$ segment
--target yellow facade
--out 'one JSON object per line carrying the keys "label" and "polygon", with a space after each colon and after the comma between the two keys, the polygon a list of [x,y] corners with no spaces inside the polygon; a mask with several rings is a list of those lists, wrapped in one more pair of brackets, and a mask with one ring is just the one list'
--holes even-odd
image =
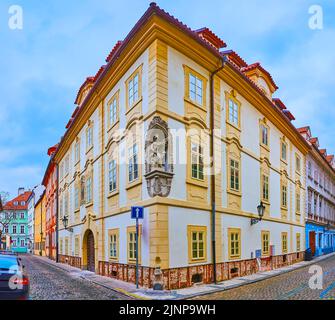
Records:
{"label": "yellow facade", "polygon": [[36,255],[45,256],[45,246],[46,232],[45,234],[46,228],[46,205],[45,207],[46,202],[45,193],[43,193],[43,194],[36,204],[35,206],[34,215],[34,254]]}
{"label": "yellow facade", "polygon": [[[225,128],[214,139],[214,148],[218,149],[225,143],[225,149],[215,153],[215,167],[219,172],[212,176],[192,173],[192,144],[203,145],[205,157],[209,155],[210,134],[202,136],[195,134],[187,137],[185,148],[186,153],[185,176],[177,186],[185,191],[185,197],[146,197],[145,166],[139,166],[136,180],[128,166],[124,171],[116,167],[117,184],[109,186],[106,182],[110,176],[110,162],[120,156],[116,151],[122,142],[126,145],[125,154],[136,143],[138,148],[138,158],[142,157],[144,147],[141,140],[135,140],[131,137],[143,123],[148,124],[157,116],[168,123],[176,123],[186,130],[205,131],[209,129],[211,74],[219,68],[223,60],[181,30],[157,15],[153,15],[134,35],[132,41],[124,47],[113,67],[107,70],[92,94],[86,97],[74,122],[67,132],[55,156],[55,160],[60,166],[59,197],[59,224],[60,254],[64,256],[77,256],[81,258],[81,267],[86,268],[89,263],[88,237],[93,233],[94,243],[91,249],[94,254],[95,263],[94,268],[98,270],[99,262],[133,263],[133,222],[114,222],[107,225],[108,221],[128,215],[133,204],[145,207],[149,218],[147,225],[141,225],[141,233],[146,236],[147,243],[140,239],[140,248],[148,247],[146,260],[140,255],[140,261],[146,261],[145,267],[169,269],[174,258],[171,252],[171,238],[180,234],[172,234],[170,228],[178,225],[180,221],[171,221],[171,207],[181,211],[181,220],[194,211],[202,211],[203,216],[213,219],[210,215],[212,210],[211,187],[215,187],[215,221],[210,221],[215,227],[216,263],[240,259],[244,253],[243,247],[247,242],[244,235],[245,226],[233,225],[223,232],[223,216],[246,221],[257,216],[256,205],[250,209],[244,209],[242,200],[248,191],[242,183],[242,178],[248,170],[242,163],[245,158],[251,159],[259,165],[257,176],[260,180],[259,196],[267,206],[263,221],[273,226],[304,228],[304,208],[289,218],[287,212],[292,212],[292,190],[287,190],[286,197],[290,201],[281,207],[277,200],[278,216],[270,213],[277,203],[269,202],[275,193],[279,199],[283,185],[298,185],[296,195],[301,189],[302,204],[305,181],[304,161],[308,148],[299,135],[285,119],[282,113],[274,107],[268,96],[263,95],[229,64],[213,77],[213,129]],[[185,231],[185,241],[188,245],[186,264],[211,263],[211,227],[190,222]],[[174,92],[169,95],[169,52],[175,52],[184,58],[182,71],[184,83],[183,97],[179,113],[173,111],[169,101]],[[286,159],[275,161],[269,161],[274,148],[270,149],[268,140],[275,130],[279,131],[278,142],[282,139],[292,153],[293,147],[300,155],[302,172],[288,172]],[[256,139],[259,147],[259,154],[244,144],[242,138],[247,130],[244,113],[251,105],[257,113]],[[202,99],[196,102],[191,99],[188,79],[191,75],[203,83]],[[259,230],[259,246],[265,256],[270,253],[271,236],[274,232]],[[78,156],[69,174],[66,161],[83,137],[87,141],[79,146],[85,149],[79,162]],[[222,114],[225,106],[229,106],[231,100],[236,108],[236,119]],[[139,81],[138,97],[129,96],[129,86],[133,86],[134,81]],[[270,186],[270,172],[279,176],[276,188]],[[61,218],[68,215],[70,231],[64,229]],[[117,115],[110,118],[107,112],[114,103]],[[287,234],[285,252],[293,253]],[[147,62],[138,62],[146,51]],[[120,136],[114,136],[118,129],[126,129]],[[131,251],[123,252],[123,262],[120,251],[132,247]],[[75,240],[72,244],[70,232],[74,232]],[[127,244],[122,250],[120,240]],[[124,128],[120,128],[122,115]],[[231,183],[232,172],[236,180]],[[225,161],[221,158],[224,152],[226,156]],[[69,199],[69,194],[75,195],[73,199]],[[126,94],[120,92],[120,85]],[[141,87],[145,83],[146,92]],[[192,251],[192,246],[198,249]]]}

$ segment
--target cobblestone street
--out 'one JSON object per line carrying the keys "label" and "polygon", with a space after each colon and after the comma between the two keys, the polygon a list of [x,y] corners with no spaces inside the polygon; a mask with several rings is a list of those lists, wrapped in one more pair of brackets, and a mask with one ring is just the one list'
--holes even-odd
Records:
{"label": "cobblestone street", "polygon": [[121,294],[92,283],[75,275],[60,269],[41,260],[33,256],[27,255],[22,255],[21,257],[30,281],[30,299],[35,300],[105,300],[128,299],[130,298]]}
{"label": "cobblestone street", "polygon": [[334,256],[319,262],[315,265],[321,266],[323,271],[323,289],[319,290],[313,290],[309,288],[309,280],[313,274],[309,274],[309,270],[310,266],[299,269],[265,280],[233,289],[225,291],[198,297],[193,299],[198,300],[206,299],[211,300],[277,300],[335,300],[335,258]]}

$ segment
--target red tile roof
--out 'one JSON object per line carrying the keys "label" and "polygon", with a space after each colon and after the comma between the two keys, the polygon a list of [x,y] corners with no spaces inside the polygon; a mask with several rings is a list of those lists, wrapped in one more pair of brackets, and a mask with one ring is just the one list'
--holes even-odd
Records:
{"label": "red tile roof", "polygon": [[263,68],[259,62],[257,62],[252,64],[251,64],[246,67],[242,68],[241,69],[242,72],[247,73],[249,71],[256,69],[258,69],[266,75],[275,89],[277,90],[278,88],[278,86],[277,86],[269,72]]}
{"label": "red tile roof", "polygon": [[310,127],[309,126],[305,126],[305,127],[298,128],[297,130],[301,133],[308,133],[306,132],[310,131]]}
{"label": "red tile roof", "polygon": [[334,159],[334,155],[327,155],[326,158],[329,163],[331,163]]}
{"label": "red tile roof", "polygon": [[[32,193],[31,191],[26,191],[26,192],[7,202],[3,207],[4,210],[27,210],[28,208],[28,203],[27,203]],[[25,203],[26,204],[22,206],[21,203],[23,200]],[[18,206],[17,204],[15,207],[14,202],[18,202]]]}
{"label": "red tile roof", "polygon": [[278,98],[274,98],[272,99],[276,106],[282,110],[287,109],[285,105],[282,101],[282,100]]}
{"label": "red tile roof", "polygon": [[122,41],[120,39],[115,45],[109,54],[105,61],[108,63],[109,61],[110,63],[110,61],[116,52],[120,47],[122,45]]}
{"label": "red tile roof", "polygon": [[90,83],[94,84],[95,80],[95,77],[87,77],[85,81],[81,86],[79,89],[75,100],[75,104],[78,104],[80,95],[82,90],[83,90],[86,85]]}
{"label": "red tile roof", "polygon": [[240,68],[247,67],[248,65],[235,51],[231,50],[229,50],[221,52],[222,55],[227,55],[230,61],[236,65],[236,66]]}
{"label": "red tile roof", "polygon": [[206,27],[193,31],[197,34],[211,45],[218,50],[227,46],[225,42],[221,39],[208,28]]}

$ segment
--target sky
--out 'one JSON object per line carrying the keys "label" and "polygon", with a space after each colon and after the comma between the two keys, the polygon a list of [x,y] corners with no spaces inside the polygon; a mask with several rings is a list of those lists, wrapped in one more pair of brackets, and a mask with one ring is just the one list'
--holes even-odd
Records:
{"label": "sky", "polygon": [[[79,88],[86,77],[95,74],[116,42],[123,39],[149,6],[150,1],[138,0],[119,1],[111,0],[20,0],[14,1],[1,0],[0,7],[0,191],[8,191],[14,198],[19,187],[31,188],[41,182],[48,162],[47,149],[57,143],[65,131],[65,127],[75,107],[74,101]],[[327,148],[329,154],[335,153],[335,75],[335,1],[281,0],[182,0],[159,0],[157,4],[193,29],[208,27],[226,42],[229,49],[235,50],[249,64],[258,61],[270,72],[280,89],[274,95],[281,98],[296,117],[295,126],[311,125],[312,135],[319,137],[320,146]],[[8,25],[10,6],[16,4],[23,8],[23,30],[11,30]],[[308,24],[311,17],[309,10],[312,5],[320,5],[323,13],[323,29],[311,29]]]}

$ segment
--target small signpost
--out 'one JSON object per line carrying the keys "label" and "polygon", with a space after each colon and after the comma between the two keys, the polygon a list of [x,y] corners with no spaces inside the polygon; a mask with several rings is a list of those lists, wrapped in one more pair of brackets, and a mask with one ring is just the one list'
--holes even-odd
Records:
{"label": "small signpost", "polygon": [[138,247],[139,229],[139,219],[143,219],[144,213],[144,208],[139,206],[134,206],[132,207],[131,208],[131,219],[136,219],[136,234],[135,238],[136,242],[136,283],[137,290],[139,287],[139,279],[138,272],[139,266],[138,255],[139,257],[138,251]]}

